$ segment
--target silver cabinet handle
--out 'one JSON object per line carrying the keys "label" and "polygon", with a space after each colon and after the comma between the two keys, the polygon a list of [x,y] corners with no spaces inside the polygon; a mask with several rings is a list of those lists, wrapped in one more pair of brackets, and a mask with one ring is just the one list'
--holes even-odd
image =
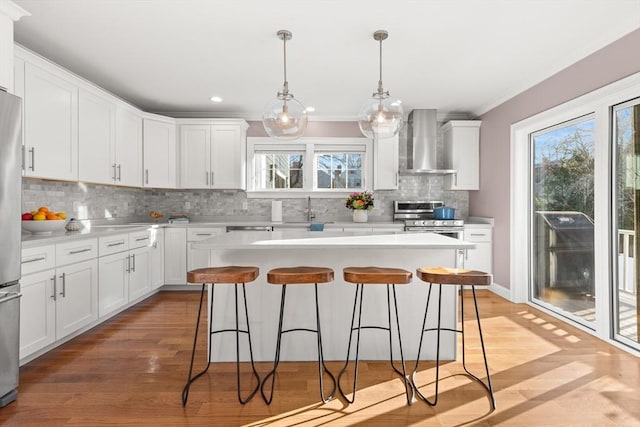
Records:
{"label": "silver cabinet handle", "polygon": [[133,254],[132,257],[132,270],[130,271],[135,272],[136,269],[135,264],[135,254]]}
{"label": "silver cabinet handle", "polygon": [[116,165],[115,162],[112,166],[112,179],[115,181],[117,179],[116,176]]}
{"label": "silver cabinet handle", "polygon": [[30,167],[31,171],[35,171],[35,147],[31,147],[29,150],[29,151],[31,155],[31,165]]}
{"label": "silver cabinet handle", "polygon": [[62,273],[60,276],[60,277],[62,281],[62,291],[60,294],[63,298],[66,297],[66,273]]}
{"label": "silver cabinet handle", "polygon": [[214,173],[212,170],[211,175],[211,186],[215,185],[214,184],[215,171]]}
{"label": "silver cabinet handle", "polygon": [[124,241],[122,241],[115,243],[111,243],[106,246],[108,247],[112,247],[122,245],[124,245]]}
{"label": "silver cabinet handle", "polygon": [[210,236],[213,234],[211,233],[196,233],[197,236]]}
{"label": "silver cabinet handle", "polygon": [[145,169],[145,184],[148,184],[149,182],[149,170],[147,169]]}
{"label": "silver cabinet handle", "polygon": [[128,274],[130,271],[130,257],[131,256],[127,255],[126,260],[126,265],[125,270]]}
{"label": "silver cabinet handle", "polygon": [[484,236],[484,233],[471,233],[468,235],[473,236]]}
{"label": "silver cabinet handle", "polygon": [[29,263],[33,262],[42,261],[46,259],[46,257],[37,257],[39,258],[28,259],[30,260],[25,260],[21,261],[22,264]]}
{"label": "silver cabinet handle", "polygon": [[205,175],[206,185],[209,186],[209,172],[205,172]]}
{"label": "silver cabinet handle", "polygon": [[55,302],[57,299],[56,295],[57,293],[57,276],[54,274],[50,280],[53,282],[53,293],[51,296],[51,297]]}
{"label": "silver cabinet handle", "polygon": [[91,251],[91,248],[86,248],[84,249],[72,251],[68,251],[70,252],[67,254],[72,255],[86,252]]}
{"label": "silver cabinet handle", "polygon": [[117,180],[120,181],[121,181],[121,164],[118,164],[117,167]]}
{"label": "silver cabinet handle", "polygon": [[147,236],[145,237],[140,237],[135,239],[136,242],[147,240],[150,238]]}

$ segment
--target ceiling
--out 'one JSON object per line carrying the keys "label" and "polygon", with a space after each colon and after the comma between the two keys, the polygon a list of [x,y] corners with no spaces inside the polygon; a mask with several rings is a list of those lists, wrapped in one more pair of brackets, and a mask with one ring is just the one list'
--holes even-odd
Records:
{"label": "ceiling", "polygon": [[[316,107],[311,120],[353,120],[364,101],[376,90],[379,70],[379,46],[372,35],[375,30],[386,29],[390,37],[383,42],[383,84],[392,96],[402,100],[406,115],[411,109],[432,108],[445,112],[479,115],[628,33],[640,27],[640,0],[258,0],[13,0],[32,14],[15,23],[15,41],[102,87],[146,111],[176,116],[241,117],[251,120],[259,119],[266,103],[275,97],[283,82],[283,42],[276,37],[277,30],[289,29],[294,37],[287,45],[287,74],[290,90],[304,105]],[[225,100],[215,105],[208,99],[215,94]]]}

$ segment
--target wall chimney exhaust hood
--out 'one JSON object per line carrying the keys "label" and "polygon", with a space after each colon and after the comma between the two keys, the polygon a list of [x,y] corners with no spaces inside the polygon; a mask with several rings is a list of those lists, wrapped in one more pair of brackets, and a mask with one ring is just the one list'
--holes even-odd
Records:
{"label": "wall chimney exhaust hood", "polygon": [[419,174],[454,174],[457,170],[438,168],[437,131],[437,109],[417,109],[411,111],[408,117],[407,140],[407,172]]}

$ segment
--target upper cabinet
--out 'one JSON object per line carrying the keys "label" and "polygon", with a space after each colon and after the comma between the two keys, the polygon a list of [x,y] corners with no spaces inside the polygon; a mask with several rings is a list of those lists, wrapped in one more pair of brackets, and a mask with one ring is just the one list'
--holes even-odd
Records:
{"label": "upper cabinet", "polygon": [[62,73],[54,73],[28,62],[24,62],[24,94],[17,94],[24,97],[24,176],[73,181],[78,181],[78,88],[74,82]]}
{"label": "upper cabinet", "polygon": [[17,5],[11,1],[0,1],[0,89],[3,89],[10,93],[15,93],[14,88],[14,22],[25,16],[30,16],[29,12]]}
{"label": "upper cabinet", "polygon": [[373,190],[394,190],[398,188],[399,154],[399,137],[397,135],[391,138],[378,140],[374,141],[374,181]]}
{"label": "upper cabinet", "polygon": [[87,182],[128,186],[142,186],[142,116],[132,108],[121,104],[111,96],[81,88],[79,92],[79,123],[78,127],[79,139],[79,180]]}
{"label": "upper cabinet", "polygon": [[114,183],[117,177],[116,166],[113,162],[116,136],[116,105],[111,99],[84,89],[79,89],[79,119],[78,132],[79,142],[78,157],[79,161],[78,170],[80,181],[109,184]]}
{"label": "upper cabinet", "polygon": [[143,121],[143,161],[144,165],[143,184],[144,187],[162,188],[176,188],[176,126],[172,119],[167,120],[151,119],[145,118]]}
{"label": "upper cabinet", "polygon": [[249,125],[242,119],[219,119],[195,120],[180,121],[180,149],[181,155],[180,166],[181,175],[180,186],[184,188],[237,189],[246,189],[246,131]]}
{"label": "upper cabinet", "polygon": [[467,120],[454,120],[446,123],[442,128],[444,139],[444,168],[456,170],[456,173],[445,177],[445,188],[452,190],[479,190],[479,137],[481,121]]}

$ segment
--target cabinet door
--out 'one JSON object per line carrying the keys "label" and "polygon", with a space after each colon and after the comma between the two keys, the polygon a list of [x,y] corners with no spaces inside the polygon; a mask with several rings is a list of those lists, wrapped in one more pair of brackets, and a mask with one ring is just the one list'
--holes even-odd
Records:
{"label": "cabinet door", "polygon": [[207,125],[181,125],[180,130],[181,158],[181,188],[210,188],[212,176],[210,166],[210,152],[211,126]]}
{"label": "cabinet door", "polygon": [[212,174],[211,183],[211,188],[222,189],[246,189],[246,175],[245,171],[246,159],[246,144],[244,139],[245,131],[243,125],[228,125],[212,125],[211,130],[211,170]]}
{"label": "cabinet door", "polygon": [[192,242],[188,242],[187,261],[187,271],[190,271],[199,268],[209,267],[210,250],[194,249],[192,247]]}
{"label": "cabinet door", "polygon": [[142,184],[142,118],[137,114],[123,108],[118,108],[116,118],[117,129],[116,136],[115,153],[116,175],[116,184],[126,186],[140,187]]}
{"label": "cabinet door", "polygon": [[20,301],[20,355],[21,359],[47,346],[55,341],[55,292],[54,287],[55,269],[22,276],[21,282],[21,289],[22,297]]}
{"label": "cabinet door", "polygon": [[473,249],[468,249],[466,252],[466,256],[464,262],[464,268],[469,269],[492,273],[492,230],[489,228],[469,228],[464,230],[464,240],[475,244],[477,246]]}
{"label": "cabinet door", "polygon": [[374,190],[381,190],[398,189],[399,156],[399,138],[397,135],[391,138],[378,140],[374,140]]}
{"label": "cabinet door", "polygon": [[26,62],[25,67],[24,131],[25,139],[25,175],[34,177],[78,181],[78,89],[73,83]]}
{"label": "cabinet door", "polygon": [[151,285],[152,289],[156,289],[164,285],[164,252],[165,248],[164,241],[164,229],[158,229],[160,228],[151,230],[151,237],[152,245],[151,243],[150,263]]}
{"label": "cabinet door", "polygon": [[116,180],[115,146],[116,116],[116,106],[112,101],[80,88],[79,93],[78,142],[79,146],[78,153],[78,172],[80,181],[98,183],[113,184]]}
{"label": "cabinet door", "polygon": [[444,135],[445,157],[446,168],[456,170],[455,174],[446,176],[445,184],[448,189],[455,190],[479,190],[479,135],[480,121],[474,121],[462,120],[460,121],[451,121],[443,126]]}
{"label": "cabinet door", "polygon": [[142,247],[130,251],[129,289],[128,301],[132,301],[150,292],[151,288],[151,282],[150,265],[151,267],[150,257],[151,251],[149,247]]}
{"label": "cabinet door", "polygon": [[101,257],[98,261],[99,270],[98,315],[102,317],[122,307],[128,303],[128,296],[129,292],[128,285],[129,266],[130,262],[128,252],[123,252]]}
{"label": "cabinet door", "polygon": [[187,262],[187,232],[186,228],[167,228],[165,231],[165,284],[186,284]]}
{"label": "cabinet door", "polygon": [[143,184],[145,187],[168,188],[173,188],[176,184],[176,154],[175,125],[155,120],[144,119],[143,124],[143,146],[144,168],[144,180]]}
{"label": "cabinet door", "polygon": [[98,316],[98,264],[96,259],[82,262],[57,269],[57,275],[58,279],[56,309],[56,338],[60,339],[72,333],[96,320]]}

